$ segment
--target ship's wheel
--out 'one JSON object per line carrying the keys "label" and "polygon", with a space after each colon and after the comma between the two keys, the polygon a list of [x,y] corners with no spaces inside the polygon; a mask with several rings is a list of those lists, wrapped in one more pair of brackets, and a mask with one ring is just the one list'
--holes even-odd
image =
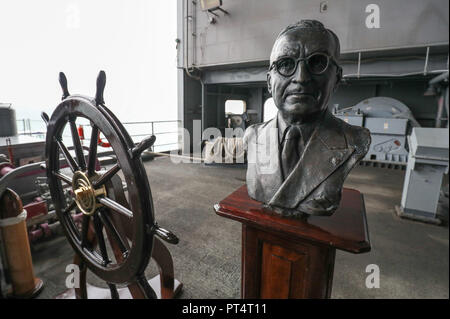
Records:
{"label": "ship's wheel", "polygon": [[[174,291],[172,259],[168,251],[155,235],[170,243],[178,243],[177,237],[170,232],[159,227],[155,220],[151,191],[146,172],[141,159],[141,153],[154,143],[155,136],[149,136],[136,146],[121,123],[105,105],[103,95],[106,79],[105,73],[101,70],[97,79],[97,89],[95,98],[69,94],[65,75],[61,73],[59,78],[63,93],[62,101],[50,117],[43,112],[42,117],[47,125],[46,150],[46,167],[49,186],[56,213],[68,239],[76,254],[75,260],[82,266],[81,287],[77,292],[77,297],[86,297],[86,267],[109,285],[112,298],[119,298],[117,284],[126,284],[134,298],[157,298],[157,293],[145,279],[144,272],[152,255],[160,267],[165,265],[160,272],[161,282],[159,293],[161,297],[173,297]],[[107,170],[99,170],[97,155],[100,133],[109,144],[118,161]],[[90,139],[88,148],[83,147],[77,129],[77,122],[83,121],[90,124]],[[68,131],[71,136],[72,153],[63,139],[63,133]],[[67,203],[63,190],[69,188],[73,199]],[[125,195],[124,184],[129,196]],[[81,214],[81,224],[77,221]]]}

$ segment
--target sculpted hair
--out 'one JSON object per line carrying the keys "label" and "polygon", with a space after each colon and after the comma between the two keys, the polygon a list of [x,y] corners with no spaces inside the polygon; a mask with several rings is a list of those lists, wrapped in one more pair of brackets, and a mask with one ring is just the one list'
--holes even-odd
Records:
{"label": "sculpted hair", "polygon": [[333,39],[335,46],[334,59],[338,60],[340,56],[340,43],[338,38],[334,32],[329,29],[325,28],[325,27],[320,21],[314,20],[301,20],[293,24],[290,24],[279,33],[275,41],[276,42],[285,34],[290,31],[296,29],[311,29],[317,31],[323,32],[327,32]]}

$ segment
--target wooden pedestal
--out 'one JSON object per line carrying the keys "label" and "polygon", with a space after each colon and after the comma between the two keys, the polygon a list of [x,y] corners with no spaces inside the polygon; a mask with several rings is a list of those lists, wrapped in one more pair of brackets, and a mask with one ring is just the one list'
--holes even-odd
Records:
{"label": "wooden pedestal", "polygon": [[340,207],[332,216],[311,216],[304,220],[283,217],[263,207],[262,203],[252,200],[248,195],[246,186],[243,186],[214,206],[217,215],[236,220],[242,222],[242,255],[241,298],[330,298],[331,292],[336,248],[353,253],[361,253],[370,251],[370,245],[363,196],[358,191],[350,189],[344,189]]}

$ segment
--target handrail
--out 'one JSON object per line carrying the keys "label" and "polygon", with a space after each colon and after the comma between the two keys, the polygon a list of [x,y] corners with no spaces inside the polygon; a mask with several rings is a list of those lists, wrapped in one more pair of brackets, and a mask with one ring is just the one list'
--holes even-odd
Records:
{"label": "handrail", "polygon": [[146,121],[130,122],[122,122],[122,124],[140,124],[155,123],[159,123],[176,122],[181,122],[181,120],[163,120],[161,121]]}
{"label": "handrail", "polygon": [[[165,131],[159,132],[155,131],[155,124],[164,123],[180,123],[182,120],[159,120],[157,121],[142,121],[122,122],[123,125],[151,124],[151,132],[148,134],[130,134],[131,137],[136,137],[147,136],[150,134],[155,135],[174,134],[178,133],[178,130],[174,131]],[[31,131],[31,125],[28,124],[28,130],[26,130],[24,124],[24,131],[18,133],[18,135],[45,135],[47,132],[37,131]],[[175,145],[179,143],[177,141],[172,143],[156,144],[152,145],[152,151],[154,151],[154,148],[157,147],[171,145]],[[21,119],[17,120],[17,122],[28,123],[37,121],[39,120]],[[85,139],[89,141],[89,138]]]}

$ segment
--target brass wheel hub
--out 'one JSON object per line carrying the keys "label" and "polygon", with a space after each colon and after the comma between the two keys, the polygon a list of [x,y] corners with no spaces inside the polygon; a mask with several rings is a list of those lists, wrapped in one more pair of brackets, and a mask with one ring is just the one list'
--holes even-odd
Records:
{"label": "brass wheel hub", "polygon": [[84,215],[93,215],[98,207],[102,205],[96,201],[96,197],[102,195],[106,195],[106,190],[104,186],[98,189],[94,188],[91,182],[86,174],[80,171],[74,173],[72,181],[72,188],[75,195],[75,201],[78,207]]}

